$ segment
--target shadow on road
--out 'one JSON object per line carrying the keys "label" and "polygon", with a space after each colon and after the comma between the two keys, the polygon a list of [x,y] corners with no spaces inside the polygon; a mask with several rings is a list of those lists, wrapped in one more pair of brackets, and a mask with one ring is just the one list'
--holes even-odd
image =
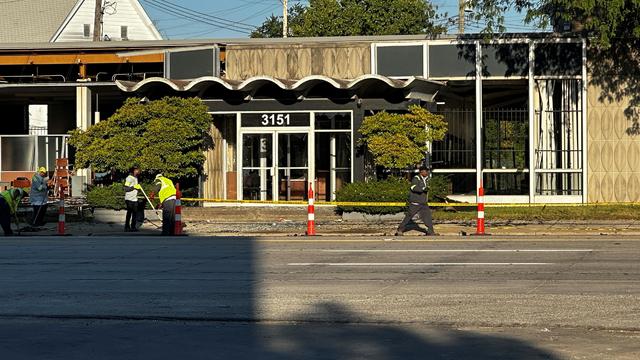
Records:
{"label": "shadow on road", "polygon": [[259,320],[260,297],[257,288],[265,278],[278,275],[265,270],[264,253],[270,249],[250,238],[233,239],[191,238],[168,239],[154,238],[51,238],[34,240],[10,239],[0,241],[0,359],[325,359],[555,359],[556,355],[519,340],[445,328],[430,327],[426,318],[424,324],[374,324],[367,321],[367,315],[334,302],[318,301],[307,309],[296,309],[290,318],[299,322],[267,322]]}

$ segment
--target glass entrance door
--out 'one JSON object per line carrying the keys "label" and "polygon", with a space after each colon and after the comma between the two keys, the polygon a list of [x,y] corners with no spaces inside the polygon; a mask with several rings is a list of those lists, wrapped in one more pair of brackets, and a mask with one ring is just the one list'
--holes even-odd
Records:
{"label": "glass entrance door", "polygon": [[262,133],[242,133],[242,192],[244,200],[254,200],[265,201],[276,200],[280,201],[303,200],[307,199],[307,190],[309,179],[309,132],[276,131],[260,132]]}
{"label": "glass entrance door", "polygon": [[283,133],[277,132],[278,160],[278,200],[284,201],[299,200],[305,200],[307,197],[307,189],[309,169],[308,166],[308,133]]}
{"label": "glass entrance door", "polygon": [[242,134],[242,192],[244,200],[255,200],[266,201],[273,200],[273,177],[274,173],[273,162],[273,133],[263,133],[259,134]]}

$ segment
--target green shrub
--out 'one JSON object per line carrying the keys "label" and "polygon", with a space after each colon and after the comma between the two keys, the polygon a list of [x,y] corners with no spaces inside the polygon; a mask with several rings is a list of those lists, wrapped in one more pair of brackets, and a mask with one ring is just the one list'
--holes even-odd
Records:
{"label": "green shrub", "polygon": [[429,181],[429,202],[441,202],[448,197],[447,196],[451,194],[451,187],[450,180],[446,176],[436,175]]}
{"label": "green shrub", "polygon": [[[338,202],[406,202],[408,198],[408,194],[410,187],[409,181],[403,178],[391,177],[385,180],[365,182],[357,182],[345,185],[342,189],[336,192],[336,198]],[[450,184],[448,179],[443,176],[434,176],[429,183],[429,202],[441,202],[450,192]],[[359,212],[369,214],[393,214],[405,211],[407,206],[397,207],[348,206],[338,206],[338,212]]]}
{"label": "green shrub", "polygon": [[[341,189],[336,192],[336,199],[340,202],[406,202],[408,197],[409,183],[407,180],[402,178],[391,177],[385,180],[365,182],[356,182],[346,185]],[[379,207],[357,206],[338,206],[338,212],[358,212],[370,214],[392,214],[404,211],[407,206],[399,207]]]}
{"label": "green shrub", "polygon": [[[100,187],[96,186],[89,189],[86,194],[89,205],[96,208],[100,208],[118,210],[126,209],[124,198],[124,186],[120,183],[115,183],[109,186]],[[143,182],[142,186],[148,196],[154,187],[152,184],[144,184]],[[158,201],[157,202],[157,196],[153,204],[156,206]]]}

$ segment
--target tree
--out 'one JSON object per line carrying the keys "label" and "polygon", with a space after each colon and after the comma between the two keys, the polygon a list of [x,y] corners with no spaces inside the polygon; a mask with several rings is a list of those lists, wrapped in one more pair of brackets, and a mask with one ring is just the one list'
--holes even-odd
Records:
{"label": "tree", "polygon": [[586,37],[589,45],[588,60],[590,83],[601,88],[600,101],[619,101],[625,99],[630,102],[624,112],[632,124],[626,131],[633,135],[640,135],[640,83],[638,79],[638,69],[640,69],[640,0],[607,0],[595,1],[573,0],[470,0],[467,5],[475,10],[475,18],[486,21],[485,33],[504,32],[505,14],[511,10],[516,10],[525,14],[525,22],[534,24],[542,28],[562,22],[569,22],[572,26],[572,30]]}
{"label": "tree", "polygon": [[575,30],[581,31],[588,35],[592,44],[602,48],[609,48],[618,39],[640,38],[640,2],[636,0],[609,0],[595,1],[573,0],[544,0],[540,1],[522,0],[470,0],[467,5],[475,10],[475,19],[486,21],[487,25],[485,31],[491,33],[504,31],[505,13],[512,9],[525,14],[525,22],[534,24],[542,28],[557,24],[560,20],[572,23]]}
{"label": "tree", "polygon": [[[293,6],[290,15],[290,36],[305,37],[340,36],[424,34],[435,35],[445,32],[445,28],[434,23],[437,18],[435,8],[429,3],[424,0],[310,0],[307,7],[297,4]],[[282,18],[272,15],[250,36],[255,37],[282,37]]]}
{"label": "tree", "polygon": [[196,98],[166,97],[160,100],[143,103],[137,98],[131,98],[107,120],[102,121],[85,131],[79,129],[71,131],[69,142],[76,150],[75,166],[79,168],[91,167],[95,170],[101,172],[113,169],[126,174],[131,166],[138,165],[144,173],[151,175],[161,173],[171,178],[194,179],[200,174],[205,160],[204,151],[212,145],[209,133],[212,120],[206,105]]}
{"label": "tree", "polygon": [[[255,38],[278,38],[282,37],[283,31],[283,16],[276,16],[272,14],[265,20],[261,26],[260,26],[250,34],[250,37]],[[288,18],[289,28],[289,36],[295,36],[292,30],[302,20],[302,16],[306,9],[303,5],[297,3],[289,8]]]}
{"label": "tree", "polygon": [[383,111],[365,118],[359,131],[362,136],[360,144],[365,146],[372,155],[376,164],[393,170],[403,169],[415,165],[423,160],[427,149],[427,142],[442,140],[447,133],[447,124],[441,115],[436,115],[417,105],[411,105],[408,113],[400,114],[390,113]]}

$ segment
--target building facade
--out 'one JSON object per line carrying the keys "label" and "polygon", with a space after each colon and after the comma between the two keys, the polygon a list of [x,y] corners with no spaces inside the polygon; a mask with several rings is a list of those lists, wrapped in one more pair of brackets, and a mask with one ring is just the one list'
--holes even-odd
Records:
{"label": "building facade", "polygon": [[[301,200],[306,196],[306,186],[311,183],[322,200],[330,200],[343,184],[375,177],[377,170],[367,154],[358,144],[358,129],[364,117],[379,111],[404,111],[412,104],[419,104],[443,115],[450,128],[444,140],[430,144],[430,159],[435,175],[448,178],[452,199],[475,202],[478,186],[484,186],[487,202],[544,203],[572,203],[640,200],[639,145],[632,133],[625,131],[629,121],[624,115],[625,100],[615,103],[600,101],[601,90],[588,84],[586,41],[581,38],[548,34],[520,34],[487,40],[481,36],[429,39],[422,36],[398,36],[297,39],[239,39],[203,41],[130,43],[126,49],[112,49],[114,53],[156,57],[155,62],[127,69],[117,76],[113,67],[100,74],[89,66],[88,81],[50,84],[59,89],[69,86],[91,92],[88,101],[77,95],[78,111],[87,113],[89,127],[97,105],[105,118],[114,109],[128,96],[160,97],[165,95],[198,96],[207,104],[214,120],[212,132],[216,145],[208,154],[201,188],[203,197],[232,200]],[[3,69],[0,56],[0,81]],[[5,88],[18,86],[9,82]]]}

